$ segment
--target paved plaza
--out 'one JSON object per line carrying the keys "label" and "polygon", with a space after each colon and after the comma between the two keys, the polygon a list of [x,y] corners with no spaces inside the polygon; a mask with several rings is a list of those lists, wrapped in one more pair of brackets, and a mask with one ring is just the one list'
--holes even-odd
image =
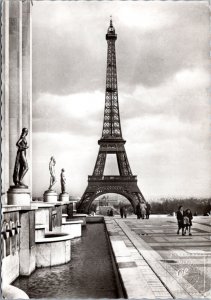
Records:
{"label": "paved plaza", "polygon": [[184,236],[176,234],[177,230],[177,222],[175,217],[169,216],[158,216],[152,215],[149,220],[136,219],[135,216],[129,216],[126,220],[119,217],[106,217],[106,224],[112,246],[119,268],[120,274],[125,284],[128,297],[165,298],[194,298],[211,297],[211,217],[193,217],[192,237],[188,235]]}

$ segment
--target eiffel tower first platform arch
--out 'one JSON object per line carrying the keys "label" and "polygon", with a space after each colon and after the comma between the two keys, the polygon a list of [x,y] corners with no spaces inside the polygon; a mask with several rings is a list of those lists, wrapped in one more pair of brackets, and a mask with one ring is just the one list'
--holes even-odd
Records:
{"label": "eiffel tower first platform arch", "polygon": [[[115,43],[117,36],[111,20],[106,36],[108,46],[107,55],[106,87],[105,96],[104,120],[103,125],[102,136],[98,143],[100,147],[92,176],[88,176],[88,185],[82,197],[77,206],[77,211],[81,213],[89,213],[89,210],[92,203],[96,198],[103,194],[112,193],[117,193],[127,198],[130,202],[135,212],[138,203],[146,202],[144,197],[139,188],[137,182],[137,176],[133,175],[129,163],[124,145],[126,142],[122,136],[118,99],[117,76],[116,60]],[[107,155],[115,153],[119,172],[119,176],[104,176],[104,172]]]}

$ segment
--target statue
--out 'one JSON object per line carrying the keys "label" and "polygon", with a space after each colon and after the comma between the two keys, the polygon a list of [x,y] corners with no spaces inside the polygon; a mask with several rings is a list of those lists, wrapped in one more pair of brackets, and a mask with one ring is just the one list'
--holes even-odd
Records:
{"label": "statue", "polygon": [[61,192],[59,196],[59,201],[63,201],[67,202],[68,201],[69,203],[69,195],[66,191],[66,184],[65,169],[62,168],[61,171],[60,178],[61,188]]}
{"label": "statue", "polygon": [[48,190],[45,191],[43,197],[44,195],[44,202],[47,202],[54,203],[58,201],[58,197],[57,192],[52,189],[56,182],[55,168],[56,162],[55,158],[52,156],[50,159],[49,165],[50,177],[50,184]]}
{"label": "statue", "polygon": [[55,166],[56,162],[54,157],[52,156],[50,160],[49,165],[50,177],[51,175],[50,180],[50,185],[48,190],[52,190],[53,185],[56,183],[55,168]]}
{"label": "statue", "polygon": [[66,193],[66,183],[65,170],[63,169],[61,169],[60,182],[61,180],[61,192],[62,194]]}
{"label": "statue", "polygon": [[24,177],[28,170],[28,165],[26,157],[26,149],[30,148],[29,147],[27,144],[26,137],[28,134],[28,129],[23,127],[21,135],[19,139],[16,144],[16,145],[18,148],[16,156],[15,165],[13,175],[13,181],[16,187],[23,187],[28,188],[22,181]]}

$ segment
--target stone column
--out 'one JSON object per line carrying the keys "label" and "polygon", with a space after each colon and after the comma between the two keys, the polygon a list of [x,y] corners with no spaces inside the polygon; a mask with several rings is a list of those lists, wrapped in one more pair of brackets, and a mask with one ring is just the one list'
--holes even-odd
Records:
{"label": "stone column", "polygon": [[25,182],[29,187],[30,192],[32,192],[32,133],[32,29],[31,6],[31,0],[27,0],[22,3],[22,127],[27,127],[29,132],[27,138],[29,146],[27,153],[27,159],[29,166],[29,170],[26,175]]}
{"label": "stone column", "polygon": [[27,153],[27,158],[29,166],[29,170],[24,179],[27,185],[32,186],[31,179],[32,168],[31,163],[32,157],[31,153],[32,149],[32,43],[31,4],[31,0],[4,0],[2,8],[2,38],[3,42],[2,53],[2,82],[3,80],[1,113],[2,115],[2,170],[2,203],[7,205],[8,201],[6,193],[13,183],[13,174],[17,149],[16,144],[21,133],[23,127],[27,127],[29,131],[27,138],[29,146]]}
{"label": "stone column", "polygon": [[2,94],[1,117],[2,115],[1,124],[2,128],[1,135],[2,142],[1,149],[2,158],[1,162],[2,174],[2,204],[7,204],[7,195],[6,193],[8,189],[9,185],[9,1],[4,1],[2,5],[2,78]]}
{"label": "stone column", "polygon": [[9,130],[9,175],[10,185],[14,184],[12,180],[17,149],[16,148],[16,143],[21,133],[22,127],[22,1],[9,1]]}
{"label": "stone column", "polygon": [[[9,167],[10,187],[7,194],[8,196],[8,204],[17,205],[30,206],[30,189],[17,186],[18,187],[13,187],[13,175],[15,162],[17,151],[16,143],[20,136],[23,126],[30,130],[28,138],[29,149],[32,147],[30,139],[31,139],[31,116],[32,118],[31,109],[31,30],[31,25],[30,6],[31,4],[29,0],[21,1],[23,0],[10,0],[9,3]],[[24,182],[30,187],[31,182],[27,179],[30,177],[31,167],[31,155],[28,149],[27,154],[27,159],[30,169],[24,178]]]}

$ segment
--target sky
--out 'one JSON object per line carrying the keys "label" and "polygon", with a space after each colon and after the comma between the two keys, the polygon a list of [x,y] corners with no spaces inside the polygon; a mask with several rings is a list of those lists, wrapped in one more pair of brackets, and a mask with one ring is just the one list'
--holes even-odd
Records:
{"label": "sky", "polygon": [[[92,175],[99,148],[97,142],[102,133],[105,96],[107,45],[105,38],[111,14],[117,35],[116,48],[120,115],[123,137],[126,141],[125,148],[133,174],[138,176],[138,185],[146,199],[164,197],[210,197],[211,174],[210,169],[210,107],[209,96],[210,86],[209,65],[209,10],[207,1],[69,1],[33,1],[32,20],[33,62],[33,196],[41,196],[48,187],[50,177],[48,167],[50,156],[54,156],[56,160],[56,172],[57,178],[56,191],[60,192],[59,176],[61,168],[65,168],[67,181],[67,190],[73,197],[81,197],[87,185],[88,175]],[[116,160],[109,156],[104,175],[116,174]]]}

